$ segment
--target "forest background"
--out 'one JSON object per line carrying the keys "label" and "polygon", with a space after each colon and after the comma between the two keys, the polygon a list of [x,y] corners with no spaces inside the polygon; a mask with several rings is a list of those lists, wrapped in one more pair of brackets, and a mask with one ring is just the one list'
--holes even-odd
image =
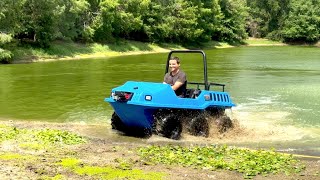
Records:
{"label": "forest background", "polygon": [[172,43],[187,46],[200,46],[204,43],[212,41],[225,42],[230,44],[241,43],[249,37],[264,38],[290,43],[317,43],[320,38],[320,0],[197,0],[79,0],[0,0],[0,63],[10,63],[17,53],[17,47],[48,49],[56,41],[72,43],[90,44],[91,43],[112,44],[125,40],[130,40],[147,43]]}

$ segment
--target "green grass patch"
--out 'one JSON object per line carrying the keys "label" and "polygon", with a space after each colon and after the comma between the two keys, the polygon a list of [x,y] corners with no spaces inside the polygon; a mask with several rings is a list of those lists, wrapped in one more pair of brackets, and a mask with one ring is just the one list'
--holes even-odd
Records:
{"label": "green grass patch", "polygon": [[22,134],[22,131],[14,127],[2,126],[0,126],[0,142],[5,141],[3,140],[8,140],[15,139],[21,132]]}
{"label": "green grass patch", "polygon": [[106,57],[115,56],[123,54],[128,54],[138,52],[155,52],[162,51],[168,48],[175,47],[181,48],[181,46],[172,45],[166,44],[161,45],[157,45],[150,43],[146,43],[134,41],[119,41],[115,43],[111,44],[105,44],[93,43],[87,44],[68,42],[56,41],[51,44],[50,48],[44,49],[34,47],[26,45],[24,46],[15,46],[10,49],[14,55],[14,61],[18,62],[21,61],[30,61],[42,59],[42,60],[49,59],[72,58],[83,58],[102,57]]}
{"label": "green grass patch", "polygon": [[48,176],[43,176],[39,179],[44,180],[67,180],[68,178],[60,174],[58,174],[52,177]]}
{"label": "green grass patch", "polygon": [[264,150],[253,150],[236,148],[224,146],[207,146],[201,147],[199,146],[191,147],[173,146],[170,145],[166,146],[151,146],[139,148],[138,151],[139,155],[148,163],[156,163],[170,165],[182,165],[180,166],[199,168],[212,170],[221,169],[235,171],[242,173],[245,178],[251,178],[259,174],[264,175],[273,174],[281,172],[288,174],[301,172],[305,167],[304,165],[300,164],[298,160],[294,159],[292,155],[289,155],[278,153],[272,150],[268,151]]}
{"label": "green grass patch", "polygon": [[38,149],[47,148],[50,146],[59,145],[59,146],[64,145],[72,145],[81,144],[86,142],[85,138],[76,134],[66,131],[50,129],[42,129],[38,130],[32,129],[20,129],[15,127],[7,126],[0,126],[0,142],[6,141],[9,140],[13,140],[17,142],[22,148],[28,148],[38,150]]}
{"label": "green grass patch", "polygon": [[246,40],[245,39],[245,43],[248,45],[283,45],[285,44],[279,41],[274,41],[266,39],[258,38],[250,38]]}
{"label": "green grass patch", "polygon": [[111,166],[96,166],[84,165],[79,159],[71,158],[65,158],[67,159],[62,159],[58,164],[65,168],[69,169],[69,170],[78,175],[83,176],[89,176],[95,179],[122,179],[143,180],[158,180],[162,179],[165,175],[164,173],[158,172],[145,172],[141,170],[137,169],[131,169],[115,168]]}
{"label": "green grass patch", "polygon": [[66,159],[62,159],[61,162],[57,163],[57,164],[67,168],[72,168],[72,169],[78,166],[81,162],[81,160],[74,158],[64,158]]}
{"label": "green grass patch", "polygon": [[183,49],[188,48],[180,45],[163,43],[161,44],[147,43],[135,41],[124,40],[120,40],[114,43],[105,44],[97,43],[86,43],[88,44],[60,41],[52,42],[49,48],[45,49],[34,47],[30,45],[26,45],[20,46],[16,44],[11,46],[9,50],[13,53],[13,60],[16,62],[23,61],[21,62],[30,61],[53,59],[91,58],[108,57],[133,54],[137,53],[154,52],[161,52],[168,51],[171,49]]}
{"label": "green grass patch", "polygon": [[25,159],[30,158],[29,156],[25,156],[20,154],[12,153],[0,153],[0,159],[3,160],[10,160],[21,159]]}
{"label": "green grass patch", "polygon": [[20,61],[24,62],[40,60],[57,59],[89,58],[109,57],[123,55],[151,52],[163,52],[168,51],[174,49],[203,49],[224,48],[237,46],[244,45],[251,45],[255,46],[266,45],[284,45],[284,43],[276,41],[265,39],[254,38],[250,38],[241,43],[232,44],[224,42],[212,41],[200,44],[188,45],[183,45],[167,43],[156,44],[154,43],[148,43],[136,41],[124,40],[119,40],[114,43],[103,44],[99,43],[78,43],[67,41],[56,41],[52,42],[50,47],[46,49],[38,48],[28,44],[20,45],[16,43],[10,46],[6,49],[11,52],[14,62],[18,62]]}
{"label": "green grass patch", "polygon": [[86,140],[82,137],[73,133],[71,133],[67,131],[56,130],[50,129],[45,129],[43,130],[33,132],[35,133],[35,135],[36,139],[45,144],[47,143],[52,144],[56,143],[70,145],[81,144],[86,142]]}

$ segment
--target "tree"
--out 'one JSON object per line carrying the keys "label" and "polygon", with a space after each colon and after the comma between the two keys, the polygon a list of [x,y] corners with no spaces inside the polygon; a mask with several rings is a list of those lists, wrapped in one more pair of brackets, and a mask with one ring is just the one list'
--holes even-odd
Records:
{"label": "tree", "polygon": [[246,0],[247,5],[249,8],[249,13],[250,15],[247,19],[247,28],[251,36],[258,37],[267,37],[271,39],[280,39],[281,37],[280,31],[283,27],[285,20],[289,11],[289,6],[290,0]]}
{"label": "tree", "polygon": [[24,6],[25,2],[25,0],[18,0],[14,1],[10,0],[1,0],[0,3],[0,32],[5,32],[9,34],[13,34],[21,32],[22,23],[23,16],[22,7]]}
{"label": "tree", "polygon": [[112,42],[116,39],[122,38],[126,38],[128,39],[131,32],[138,31],[142,28],[142,22],[140,12],[141,7],[143,6],[145,1],[133,0],[105,0],[100,3],[100,13],[95,19],[92,26],[95,32],[94,35],[94,39],[97,41],[107,41]]}
{"label": "tree", "polygon": [[219,0],[219,5],[220,5],[223,16],[221,20],[221,26],[216,36],[217,40],[231,42],[239,42],[246,38],[247,36],[245,26],[245,20],[248,14],[247,13],[247,9],[245,5],[245,1],[243,0]]}
{"label": "tree", "polygon": [[288,17],[285,23],[282,33],[283,33],[283,37],[285,41],[294,41],[315,42],[319,40],[320,40],[320,0],[307,0],[303,1],[295,0],[291,3],[290,10],[290,12]]}
{"label": "tree", "polygon": [[57,14],[57,19],[56,17],[57,23],[57,29],[55,29],[54,38],[70,39],[75,40],[82,39],[84,38],[86,40],[84,33],[84,32],[91,22],[90,19],[91,14],[89,10],[90,6],[90,4],[85,0],[57,0],[56,3],[57,7],[61,12]]}
{"label": "tree", "polygon": [[22,30],[17,36],[23,37],[32,38],[34,43],[39,46],[45,48],[50,47],[50,42],[54,39],[56,31],[57,33],[59,19],[63,11],[64,6],[59,6],[58,0],[26,0],[22,10],[23,13]]}

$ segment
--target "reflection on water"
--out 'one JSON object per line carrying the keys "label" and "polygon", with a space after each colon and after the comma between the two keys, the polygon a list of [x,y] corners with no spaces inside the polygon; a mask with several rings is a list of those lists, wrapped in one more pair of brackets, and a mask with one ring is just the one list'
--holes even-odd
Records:
{"label": "reflection on water", "polygon": [[[199,138],[185,135],[181,142],[222,143],[238,143],[255,145],[259,146],[266,145],[289,147],[297,147],[319,148],[320,144],[317,140],[320,135],[320,105],[320,63],[319,59],[320,53],[319,48],[301,47],[242,47],[238,48],[218,49],[206,51],[208,63],[208,78],[210,82],[225,83],[227,90],[237,105],[230,114],[241,126],[235,135],[230,134],[223,137]],[[120,85],[129,80],[158,82],[162,82],[165,69],[167,54],[149,54],[100,59],[24,64],[0,65],[0,119],[33,120],[42,120],[54,122],[65,122],[91,124],[108,124],[112,111],[111,107],[102,100],[109,95],[112,88]],[[191,54],[186,55],[178,54],[182,61],[182,69],[186,72],[189,81],[203,81],[203,67],[201,57]],[[164,141],[168,140],[156,136],[143,141],[151,142]],[[112,136],[102,129],[94,133],[101,132],[101,136]]]}

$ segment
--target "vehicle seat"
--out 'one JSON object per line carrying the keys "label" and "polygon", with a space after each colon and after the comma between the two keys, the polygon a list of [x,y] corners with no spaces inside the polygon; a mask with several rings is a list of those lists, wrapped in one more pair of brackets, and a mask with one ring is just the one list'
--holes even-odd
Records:
{"label": "vehicle seat", "polygon": [[200,95],[201,91],[200,89],[188,89],[187,88],[186,93],[185,97],[187,98],[191,98],[194,99],[198,97]]}

